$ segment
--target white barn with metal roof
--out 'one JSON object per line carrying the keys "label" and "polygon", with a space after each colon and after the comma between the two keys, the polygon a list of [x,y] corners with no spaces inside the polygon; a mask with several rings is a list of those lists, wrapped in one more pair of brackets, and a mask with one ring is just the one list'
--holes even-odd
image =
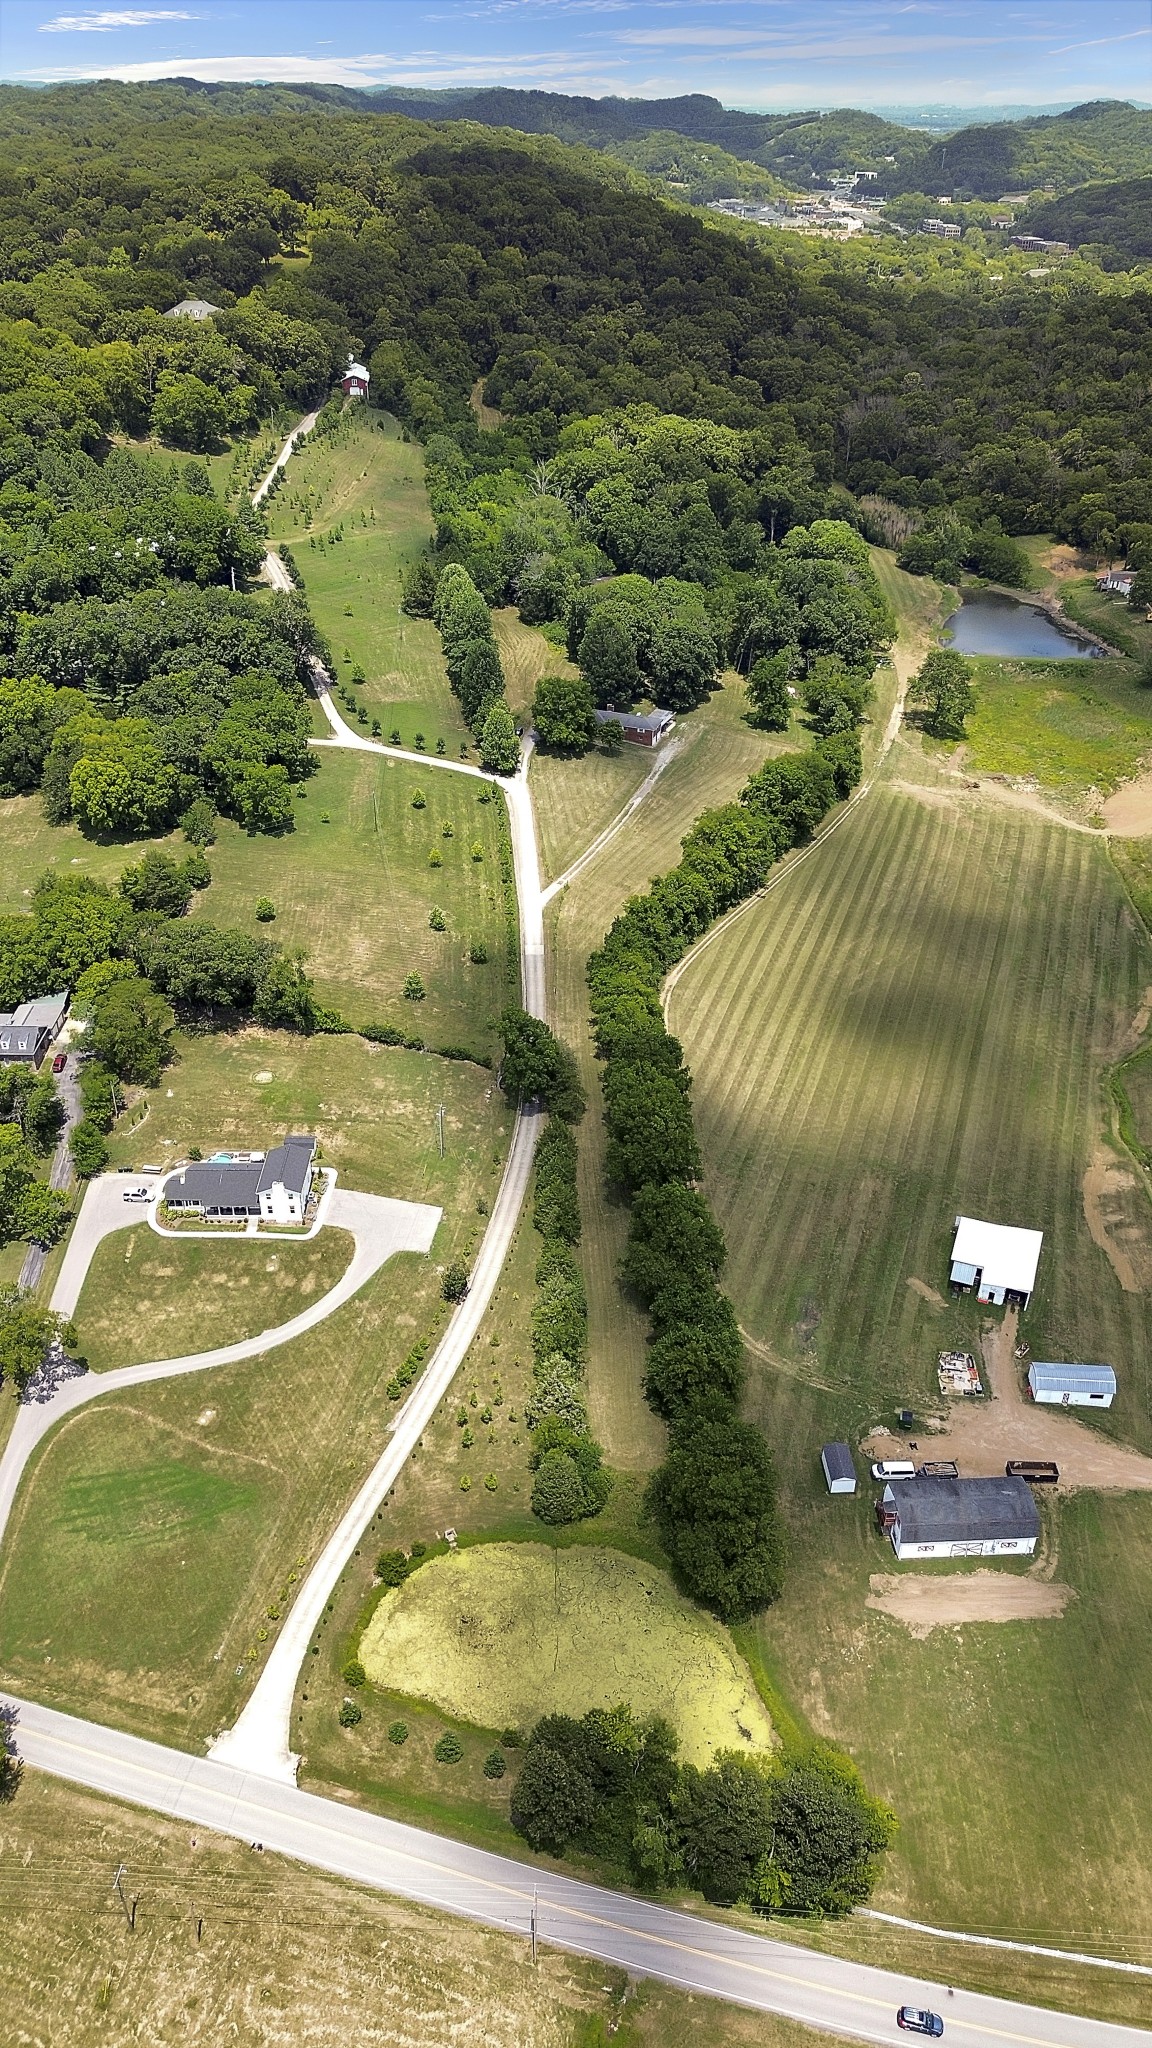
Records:
{"label": "white barn with metal roof", "polygon": [[1116,1376],[1111,1366],[1074,1363],[1034,1362],[1029,1366],[1028,1379],[1029,1390],[1035,1402],[1064,1405],[1089,1405],[1102,1408],[1110,1407],[1116,1392]]}
{"label": "white barn with metal roof", "polygon": [[959,1215],[955,1220],[955,1234],[951,1258],[950,1281],[953,1287],[967,1291],[976,1288],[978,1301],[999,1306],[1007,1304],[1026,1308],[1033,1288],[1044,1234],[1039,1231],[995,1224]]}

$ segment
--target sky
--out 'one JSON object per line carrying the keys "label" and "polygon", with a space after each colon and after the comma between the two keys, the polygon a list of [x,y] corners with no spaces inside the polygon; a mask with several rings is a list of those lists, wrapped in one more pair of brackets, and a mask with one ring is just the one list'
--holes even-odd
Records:
{"label": "sky", "polygon": [[182,6],[89,6],[38,0],[0,0],[0,78],[31,83],[106,77],[140,81],[184,74],[208,81],[249,80],[434,87],[504,85],[595,95],[663,96],[707,91],[731,106],[768,110],[808,107],[1065,105],[1102,96],[1152,101],[1152,0],[868,0],[336,0],[189,0]]}

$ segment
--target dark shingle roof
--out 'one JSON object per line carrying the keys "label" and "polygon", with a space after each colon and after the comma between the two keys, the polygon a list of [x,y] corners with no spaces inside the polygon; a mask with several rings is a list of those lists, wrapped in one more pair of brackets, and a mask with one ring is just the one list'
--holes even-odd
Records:
{"label": "dark shingle roof", "polygon": [[821,1454],[828,1481],[839,1479],[857,1479],[850,1448],[846,1442],[832,1442],[824,1445]]}
{"label": "dark shingle roof", "polygon": [[1029,1486],[1019,1478],[925,1478],[891,1481],[886,1489],[897,1509],[903,1543],[951,1542],[1038,1537],[1039,1531],[1038,1512]]}

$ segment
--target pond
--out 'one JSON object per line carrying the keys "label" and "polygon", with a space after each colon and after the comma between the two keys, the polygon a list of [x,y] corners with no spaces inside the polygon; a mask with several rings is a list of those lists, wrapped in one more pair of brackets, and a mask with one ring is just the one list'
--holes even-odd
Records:
{"label": "pond", "polygon": [[1101,651],[1078,636],[1072,628],[1062,629],[1047,613],[1030,604],[993,592],[980,592],[964,598],[960,607],[945,624],[943,636],[946,645],[964,654],[1055,660],[1092,659]]}

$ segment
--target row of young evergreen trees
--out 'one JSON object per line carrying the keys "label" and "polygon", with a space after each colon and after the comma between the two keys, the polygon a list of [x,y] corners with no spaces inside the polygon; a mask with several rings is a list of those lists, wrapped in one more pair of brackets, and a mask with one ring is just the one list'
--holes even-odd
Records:
{"label": "row of young evergreen trees", "polygon": [[632,1214],[622,1276],[646,1306],[652,1323],[645,1395],[669,1425],[669,1454],[650,1482],[647,1498],[665,1549],[684,1588],[728,1622],[743,1620],[775,1599],[781,1587],[785,1550],[770,1456],[762,1435],[738,1417],[744,1367],[739,1325],[719,1282],[725,1259],[723,1236],[696,1184],[702,1167],[691,1111],[691,1082],[680,1044],[666,1029],[660,1000],[663,977],[715,920],[757,890],[782,854],[809,836],[824,815],[860,781],[859,736],[853,731],[818,738],[811,749],[770,760],[750,779],[737,802],[703,813],[682,843],[682,862],[625,906],[587,966],[593,1022],[604,1078],[608,1176],[631,1201]]}
{"label": "row of young evergreen trees", "polygon": [[478,743],[481,765],[492,773],[514,774],[520,759],[519,739],[505,692],[505,682],[489,606],[466,569],[456,561],[439,570],[425,557],[412,566],[404,586],[403,606],[413,616],[431,616],[440,632],[446,668],[466,721]]}

